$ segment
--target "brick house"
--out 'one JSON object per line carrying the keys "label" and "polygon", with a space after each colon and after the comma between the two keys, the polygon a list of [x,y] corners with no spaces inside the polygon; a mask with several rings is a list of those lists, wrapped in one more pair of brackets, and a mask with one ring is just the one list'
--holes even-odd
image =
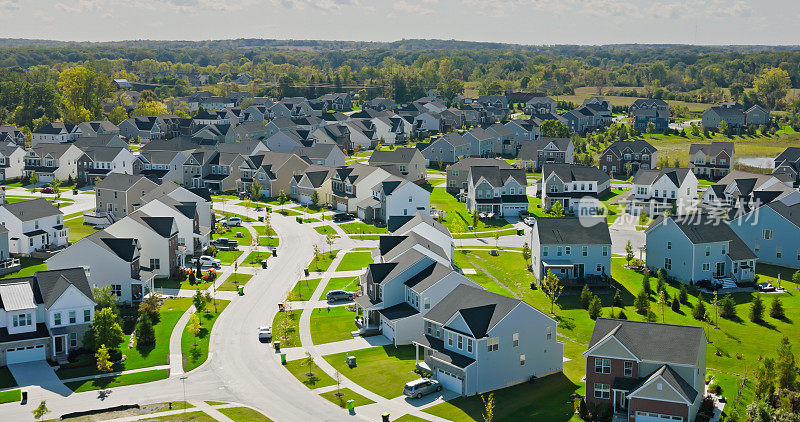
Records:
{"label": "brick house", "polygon": [[643,139],[637,139],[626,141],[616,141],[607,147],[600,155],[598,162],[598,167],[605,173],[611,172],[615,174],[626,174],[626,164],[630,162],[630,174],[633,175],[640,169],[652,169],[656,168],[657,162],[657,149]]}

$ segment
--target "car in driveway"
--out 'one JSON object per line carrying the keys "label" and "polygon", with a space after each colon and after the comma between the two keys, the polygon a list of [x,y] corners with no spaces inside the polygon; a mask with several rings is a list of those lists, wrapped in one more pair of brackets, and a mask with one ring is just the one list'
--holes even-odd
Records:
{"label": "car in driveway", "polygon": [[202,267],[206,267],[221,268],[221,260],[212,257],[207,255],[203,255],[198,258],[192,262],[199,262]]}
{"label": "car in driveway", "polygon": [[55,193],[54,189],[52,187],[46,186],[48,187],[44,187],[39,191],[42,193],[47,194],[51,194]]}
{"label": "car in driveway", "polygon": [[353,219],[354,217],[350,214],[342,212],[343,213],[337,213],[333,215],[332,220],[332,221],[337,222],[348,221]]}
{"label": "car in driveway", "polygon": [[239,217],[231,217],[226,220],[222,221],[224,225],[229,227],[240,226],[242,225],[242,219]]}
{"label": "car in driveway", "polygon": [[258,336],[259,340],[267,341],[271,341],[272,340],[272,336],[271,327],[269,326],[263,326],[258,328]]}
{"label": "car in driveway", "polygon": [[211,241],[211,245],[215,246],[218,250],[237,250],[239,246],[238,241],[229,239],[228,238],[220,237]]}
{"label": "car in driveway", "polygon": [[350,300],[353,296],[353,292],[342,290],[330,290],[326,295],[326,300],[329,302],[333,302],[343,300]]}
{"label": "car in driveway", "polygon": [[771,283],[765,282],[761,282],[756,284],[757,291],[758,290],[764,292],[772,292],[776,291],[776,289]]}
{"label": "car in driveway", "polygon": [[523,220],[525,224],[529,226],[533,226],[536,222],[536,218],[532,217],[527,217]]}
{"label": "car in driveway", "polygon": [[442,387],[439,381],[427,378],[419,378],[405,384],[403,394],[405,397],[416,398],[420,398],[425,395],[435,392],[441,392]]}

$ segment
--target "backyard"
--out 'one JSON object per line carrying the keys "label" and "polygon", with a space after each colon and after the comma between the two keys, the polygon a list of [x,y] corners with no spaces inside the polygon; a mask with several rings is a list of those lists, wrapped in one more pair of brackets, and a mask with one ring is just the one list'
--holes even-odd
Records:
{"label": "backyard", "polygon": [[[383,346],[324,356],[324,359],[343,375],[357,384],[387,399],[391,399],[402,395],[404,384],[419,377],[414,371],[415,367],[415,352],[413,346]],[[357,366],[350,368],[346,362],[346,356],[356,356]]]}
{"label": "backyard", "polygon": [[324,290],[320,296],[319,300],[325,300],[328,292],[332,290],[340,290],[353,291],[358,290],[359,286],[359,277],[339,277],[335,278],[331,278],[327,284]]}
{"label": "backyard", "polygon": [[[511,229],[513,226],[504,219],[478,219],[474,222],[472,215],[468,211],[465,203],[461,202],[454,196],[446,192],[445,187],[434,187],[431,192],[431,207],[445,212],[445,218],[438,220],[444,225],[453,233],[474,232],[505,229]],[[468,226],[472,226],[471,231]]]}
{"label": "backyard", "polygon": [[320,344],[344,340],[352,339],[353,337],[350,333],[358,328],[354,324],[355,311],[348,310],[348,306],[337,306],[325,308],[317,308],[312,311],[311,318],[311,336],[314,344]]}
{"label": "backyard", "polygon": [[335,271],[351,271],[360,270],[372,263],[372,259],[371,252],[348,252],[340,262]]}
{"label": "backyard", "polygon": [[225,238],[232,240],[236,240],[240,246],[247,246],[251,244],[252,238],[249,230],[245,227],[230,227],[220,226],[212,235],[212,239]]}

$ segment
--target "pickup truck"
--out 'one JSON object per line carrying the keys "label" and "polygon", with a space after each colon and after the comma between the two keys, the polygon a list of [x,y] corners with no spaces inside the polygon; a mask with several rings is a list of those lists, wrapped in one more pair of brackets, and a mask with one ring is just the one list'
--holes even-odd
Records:
{"label": "pickup truck", "polygon": [[238,250],[239,245],[237,240],[233,240],[226,238],[222,238],[213,239],[210,244],[214,246],[219,250]]}
{"label": "pickup truck", "polygon": [[202,267],[206,267],[221,268],[221,260],[205,255],[203,255],[198,258],[193,259],[191,263],[195,264],[199,261]]}

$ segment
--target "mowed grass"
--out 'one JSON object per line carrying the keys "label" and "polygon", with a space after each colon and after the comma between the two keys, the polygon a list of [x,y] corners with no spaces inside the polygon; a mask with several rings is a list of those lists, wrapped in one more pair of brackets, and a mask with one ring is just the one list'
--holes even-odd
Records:
{"label": "mowed grass", "polygon": [[289,296],[289,300],[294,301],[303,301],[310,300],[311,297],[322,279],[316,278],[312,279],[299,280],[295,285],[291,291]]}
{"label": "mowed grass", "polygon": [[337,233],[335,229],[329,225],[323,225],[321,226],[315,226],[314,228],[319,234],[323,235],[327,235],[329,234],[334,235]]}
{"label": "mowed grass", "polygon": [[346,306],[335,306],[337,307],[317,308],[312,311],[311,318],[311,336],[314,344],[321,344],[352,339],[353,337],[350,333],[357,328],[354,322],[355,312],[348,310]]}
{"label": "mowed grass", "polygon": [[[441,223],[447,227],[452,233],[460,233],[472,231],[481,231],[505,229],[509,229],[513,226],[504,219],[478,219],[477,224],[473,224],[472,216],[468,211],[465,203],[461,202],[454,196],[446,192],[445,187],[434,187],[431,192],[430,202],[432,208],[445,211],[445,218],[441,219]],[[468,226],[473,226],[472,230],[468,230]]]}
{"label": "mowed grass", "polygon": [[239,250],[234,250],[232,251],[218,251],[214,258],[220,259],[222,265],[232,265],[234,261],[238,259],[242,255],[243,251]]}
{"label": "mowed grass", "polygon": [[321,295],[320,294],[319,300],[326,300],[326,295],[329,291],[336,290],[342,290],[353,291],[358,289],[359,285],[359,277],[338,277],[330,279]]}
{"label": "mowed grass", "polygon": [[17,402],[21,401],[21,392],[20,388],[15,390],[11,390],[5,391],[0,392],[0,404],[4,403]]}
{"label": "mowed grass", "polygon": [[140,419],[141,422],[216,422],[216,420],[202,411],[192,411],[194,412],[183,413],[165,416],[160,416],[144,419]]}
{"label": "mowed grass", "polygon": [[257,267],[261,266],[261,261],[268,258],[273,255],[269,252],[253,251],[248,254],[242,262],[241,266],[253,267]]}
{"label": "mowed grass", "polygon": [[364,223],[365,222],[356,221],[358,222],[354,222],[342,224],[339,225],[342,230],[349,234],[384,234],[388,233],[388,229],[384,227],[378,227]]}
{"label": "mowed grass", "polygon": [[247,283],[253,276],[252,274],[232,273],[218,288],[217,290],[222,291],[236,291],[239,285],[246,285]]}
{"label": "mowed grass", "polygon": [[252,237],[249,230],[245,227],[227,227],[221,226],[224,230],[219,233],[212,233],[212,239],[225,238],[232,240],[236,240],[240,246],[246,246],[251,245]]}
{"label": "mowed grass", "polygon": [[91,380],[64,383],[67,387],[76,393],[117,387],[151,382],[169,378],[169,369],[146,371],[109,377],[105,377]]}
{"label": "mowed grass", "polygon": [[97,231],[92,225],[85,224],[83,215],[82,217],[74,218],[69,220],[65,220],[64,223],[69,229],[69,233],[68,236],[69,242],[73,243]]}
{"label": "mowed grass", "polygon": [[336,271],[351,271],[360,270],[364,268],[372,262],[372,257],[371,252],[350,252],[345,254],[336,269]]}
{"label": "mowed grass", "polygon": [[310,271],[318,272],[322,272],[326,271],[332,262],[335,258],[338,250],[327,252],[322,252],[312,260],[309,266]]}
{"label": "mowed grass", "polygon": [[[282,348],[291,347],[297,347],[301,345],[299,334],[299,321],[302,311],[303,310],[289,310],[282,312],[278,312],[273,319],[272,324],[273,341],[280,341]],[[283,323],[288,320],[288,323]]]}
{"label": "mowed grass", "polygon": [[[385,398],[390,399],[401,396],[404,384],[420,377],[414,372],[415,366],[415,352],[413,346],[383,346],[323,356],[329,363],[344,376],[361,386]],[[357,360],[357,366],[350,368],[346,363],[345,358],[350,355],[355,356]]]}
{"label": "mowed grass", "polygon": [[235,422],[269,422],[273,421],[256,410],[246,407],[233,407],[229,408],[222,408],[217,410]]}
{"label": "mowed grass", "polygon": [[21,267],[20,270],[15,272],[4,275],[2,278],[6,278],[29,277],[34,275],[38,271],[43,271],[47,269],[44,261],[32,258],[23,257],[19,259]]}
{"label": "mowed grass", "polygon": [[374,401],[363,396],[347,388],[343,388],[338,391],[334,390],[329,392],[321,393],[320,396],[342,408],[346,408],[347,403],[349,400],[353,400],[356,407],[375,403]]}
{"label": "mowed grass", "polygon": [[208,304],[206,311],[199,314],[201,325],[200,331],[196,337],[190,332],[188,324],[185,328],[181,338],[181,351],[184,358],[184,370],[188,372],[196,368],[206,361],[208,356],[210,339],[214,323],[230,302],[225,300],[217,299],[217,312],[214,312],[214,304]]}
{"label": "mowed grass", "polygon": [[290,373],[308,388],[313,389],[333,385],[335,385],[335,380],[321,369],[312,361],[310,368],[305,358],[289,361],[284,366]]}

